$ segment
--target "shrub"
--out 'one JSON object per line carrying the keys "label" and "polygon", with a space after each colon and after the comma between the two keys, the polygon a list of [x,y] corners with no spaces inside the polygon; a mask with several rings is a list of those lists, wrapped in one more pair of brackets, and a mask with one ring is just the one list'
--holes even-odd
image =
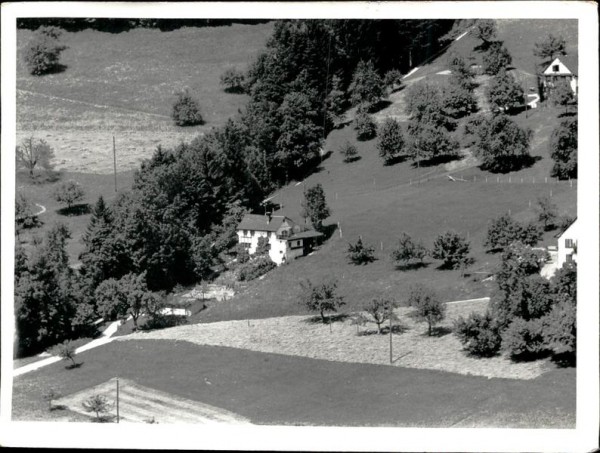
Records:
{"label": "shrub", "polygon": [[241,264],[243,264],[249,261],[250,260],[250,256],[248,248],[245,244],[241,243],[239,243],[234,247],[233,251],[237,257],[237,262]]}
{"label": "shrub", "polygon": [[354,128],[357,132],[357,139],[361,141],[369,140],[375,137],[377,133],[377,126],[370,115],[369,115],[364,111],[357,111],[357,113],[354,122]]}
{"label": "shrub", "polygon": [[106,415],[111,409],[113,405],[105,396],[99,395],[94,395],[82,402],[83,408],[88,412],[94,412],[96,416],[96,421],[101,422],[106,420]]}
{"label": "shrub", "polygon": [[24,60],[30,74],[35,75],[41,75],[53,72],[60,69],[60,54],[68,48],[58,41],[62,33],[60,29],[56,27],[40,27],[35,33],[33,38],[29,43],[24,55]]}
{"label": "shrub", "polygon": [[392,310],[398,307],[398,303],[393,300],[380,297],[376,297],[363,305],[363,309],[372,319],[377,325],[379,334],[381,334],[381,325],[391,317],[393,321],[396,318]]}
{"label": "shrub", "polygon": [[364,244],[360,236],[358,240],[355,244],[350,243],[348,247],[348,256],[350,260],[353,264],[366,264],[375,261],[374,251],[375,251],[374,247]]}
{"label": "shrub", "polygon": [[393,91],[398,88],[402,87],[402,73],[396,69],[392,69],[385,73],[384,78],[384,82],[383,82],[385,86],[388,90]]}
{"label": "shrub", "polygon": [[55,191],[54,197],[57,202],[66,204],[68,209],[71,209],[74,204],[75,203],[82,200],[85,196],[85,192],[77,182],[72,181],[68,181],[59,185]]}
{"label": "shrub", "polygon": [[191,126],[204,124],[204,122],[200,110],[198,102],[191,96],[187,90],[180,92],[173,106],[172,113],[172,118],[177,126]]}
{"label": "shrub", "polygon": [[331,281],[314,284],[309,280],[300,283],[301,287],[300,302],[311,311],[315,311],[319,312],[323,323],[326,323],[325,312],[335,312],[346,303],[341,296],[337,295],[337,281]]}
{"label": "shrub", "polygon": [[340,147],[339,151],[341,155],[342,154],[344,163],[348,163],[351,162],[357,159],[357,155],[358,153],[357,149],[353,144],[348,141],[347,141]]}
{"label": "shrub", "polygon": [[415,242],[409,235],[404,232],[402,232],[398,240],[397,246],[392,250],[391,257],[396,264],[402,264],[406,265],[413,260],[419,260],[422,262],[428,252],[427,250],[421,242]]}
{"label": "shrub", "polygon": [[532,319],[527,321],[522,318],[517,317],[511,322],[506,330],[502,334],[502,349],[508,352],[511,357],[517,359],[525,359],[534,358],[546,350],[543,332],[543,322],[539,319]]}
{"label": "shrub", "polygon": [[228,68],[220,77],[220,82],[226,92],[235,93],[244,93],[244,87],[245,77],[243,72],[234,68]]}
{"label": "shrub", "polygon": [[437,294],[431,289],[422,285],[418,284],[411,289],[408,299],[408,305],[416,308],[415,316],[419,321],[427,322],[428,326],[428,335],[432,336],[432,327],[445,318],[446,306],[439,298]]}
{"label": "shrub", "polygon": [[467,256],[470,250],[470,243],[461,235],[453,231],[447,231],[437,237],[433,244],[432,257],[443,261],[443,266],[447,268],[457,269],[467,261]]}
{"label": "shrub", "polygon": [[499,352],[501,344],[501,338],[497,324],[489,311],[487,311],[483,314],[473,312],[466,319],[461,316],[454,322],[454,333],[467,351],[474,355],[484,357],[491,357]]}
{"label": "shrub", "polygon": [[255,256],[268,256],[271,246],[268,237],[259,237],[257,243],[257,248],[256,246]]}
{"label": "shrub", "polygon": [[265,274],[277,266],[268,256],[261,256],[246,263],[240,268],[239,279],[241,281],[249,281],[257,278]]}

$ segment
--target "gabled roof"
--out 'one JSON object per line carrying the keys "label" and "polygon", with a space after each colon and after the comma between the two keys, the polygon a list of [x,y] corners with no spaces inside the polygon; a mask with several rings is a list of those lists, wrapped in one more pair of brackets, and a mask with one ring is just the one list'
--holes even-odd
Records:
{"label": "gabled roof", "polygon": [[319,232],[312,230],[307,230],[302,232],[294,234],[288,238],[287,239],[288,241],[291,240],[303,239],[312,238],[323,236],[323,234]]}
{"label": "gabled roof", "polygon": [[295,224],[290,219],[284,216],[271,216],[270,222],[268,215],[250,214],[246,214],[236,229],[241,230],[245,230],[260,231],[275,232],[279,230],[285,220],[291,225]]}
{"label": "gabled roof", "polygon": [[575,217],[571,222],[560,231],[556,234],[555,233],[554,237],[560,239],[575,223],[577,219],[577,217]]}
{"label": "gabled roof", "polygon": [[558,61],[564,65],[573,75],[578,75],[578,60],[577,55],[568,54],[570,55],[560,55],[553,60],[549,64],[545,66],[543,72],[544,72]]}

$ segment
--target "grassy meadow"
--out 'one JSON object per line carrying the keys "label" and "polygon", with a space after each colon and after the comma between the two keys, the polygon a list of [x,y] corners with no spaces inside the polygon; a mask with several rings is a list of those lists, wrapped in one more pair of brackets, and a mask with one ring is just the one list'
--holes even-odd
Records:
{"label": "grassy meadow", "polygon": [[[94,173],[112,172],[112,135],[116,135],[119,169],[134,169],[142,158],[149,158],[158,145],[173,146],[223,123],[245,105],[247,96],[225,93],[219,83],[219,76],[228,68],[244,69],[264,46],[272,28],[272,24],[263,24],[181,29],[165,32],[155,29],[137,29],[115,34],[89,30],[63,33],[62,42],[69,47],[61,56],[61,61],[66,67],[63,72],[37,77],[29,75],[20,57],[33,33],[27,30],[18,30],[17,97],[17,141],[30,135],[44,139],[55,148],[58,166],[67,170]],[[186,88],[199,100],[206,125],[184,128],[175,126],[170,118],[171,108],[177,92]]]}
{"label": "grassy meadow", "polygon": [[69,370],[60,362],[16,378],[13,384],[13,420],[80,421],[86,418],[70,411],[58,410],[49,412],[41,394],[51,387],[65,396],[117,377],[131,380],[141,385],[238,413],[256,424],[358,426],[498,427],[509,428],[570,427],[575,425],[575,369],[555,369],[534,380],[492,379],[435,371],[365,364],[343,363],[251,351],[224,347],[200,346],[183,341],[147,340],[120,341],[80,354],[78,361],[84,363],[80,368]]}

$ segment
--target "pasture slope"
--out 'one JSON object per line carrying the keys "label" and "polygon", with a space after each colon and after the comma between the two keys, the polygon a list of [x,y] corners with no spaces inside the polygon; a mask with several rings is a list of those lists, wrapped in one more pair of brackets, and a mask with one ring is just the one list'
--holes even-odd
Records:
{"label": "pasture slope", "polygon": [[[220,86],[219,77],[229,67],[244,69],[264,46],[272,28],[272,23],[255,25],[236,24],[222,27],[186,28],[165,32],[155,29],[137,29],[115,34],[90,30],[73,33],[65,32],[61,39],[69,48],[61,55],[61,63],[66,66],[66,71],[41,77],[29,76],[21,57],[33,32],[19,29],[17,36],[18,55],[17,72],[17,141],[32,134],[47,141],[55,149],[58,167],[66,170],[93,173],[108,173],[112,171],[112,134],[116,136],[119,170],[130,170],[138,166],[141,159],[150,157],[158,145],[172,147],[224,122],[246,104],[247,96],[225,93]],[[206,125],[184,128],[174,126],[170,116],[176,93],[185,87],[199,100]]]}
{"label": "pasture slope", "polygon": [[[329,134],[324,148],[332,153],[313,174],[300,183],[293,182],[275,193],[272,202],[283,207],[277,213],[302,221],[299,217],[304,189],[319,183],[323,185],[333,215],[324,222],[337,228],[331,238],[314,254],[272,271],[261,280],[250,282],[232,301],[211,307],[201,318],[206,321],[267,317],[303,313],[303,308],[298,304],[299,280],[337,279],[349,311],[359,308],[364,301],[380,294],[387,294],[403,300],[411,284],[424,283],[433,286],[444,300],[489,296],[495,286],[493,282],[481,282],[484,272],[493,272],[499,263],[499,255],[485,253],[483,245],[489,221],[508,211],[521,222],[536,218],[535,206],[539,196],[551,196],[561,215],[576,216],[577,183],[550,179],[552,163],[548,148],[549,137],[561,120],[562,112],[544,103],[541,108],[512,116],[519,125],[533,130],[531,153],[537,160],[533,166],[508,174],[493,174],[479,169],[468,148],[463,148],[464,159],[417,169],[410,161],[384,167],[378,155],[375,140],[357,143],[352,126],[348,125]],[[429,259],[424,267],[405,271],[396,270],[389,257],[397,237],[403,231],[431,246],[436,236],[449,228],[462,233],[471,241],[471,253],[475,261],[469,277],[461,277],[460,272],[438,269],[440,262]],[[514,59],[514,73],[531,72],[533,44],[550,32],[557,33],[557,21],[529,20],[498,21],[499,39],[504,40]],[[470,33],[450,46],[446,52],[405,79],[407,85],[429,82],[444,84],[448,76],[437,74],[447,69],[446,60],[448,52],[455,51],[465,56],[479,58],[478,41]],[[377,262],[363,266],[354,266],[346,258],[347,243],[359,237],[376,248]],[[406,117],[402,115],[405,89],[391,95],[392,104],[374,115],[378,122],[391,115],[406,124]],[[569,52],[576,53],[577,21],[560,21],[560,31],[567,38]],[[343,162],[338,150],[348,140],[358,148],[360,160],[349,164]],[[554,231],[544,234],[542,245],[555,244]],[[490,77],[479,77],[479,91],[483,92]],[[465,181],[450,182],[448,174]],[[459,125],[455,135],[460,139],[463,128]]]}

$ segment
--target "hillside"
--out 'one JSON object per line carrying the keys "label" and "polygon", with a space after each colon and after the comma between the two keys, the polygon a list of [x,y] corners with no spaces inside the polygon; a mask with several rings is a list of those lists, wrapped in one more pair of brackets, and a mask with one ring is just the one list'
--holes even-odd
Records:
{"label": "hillside", "polygon": [[[493,282],[481,282],[486,273],[494,271],[499,261],[499,255],[486,253],[483,244],[489,221],[508,211],[518,220],[527,221],[535,219],[535,207],[538,196],[551,196],[561,215],[576,216],[576,183],[558,182],[549,178],[552,161],[549,156],[548,140],[552,131],[560,121],[561,112],[548,105],[543,105],[538,109],[512,116],[518,124],[533,129],[531,153],[537,160],[533,166],[508,174],[493,174],[479,169],[468,149],[463,149],[465,157],[461,160],[424,168],[416,168],[409,161],[388,167],[383,166],[375,147],[376,140],[357,142],[351,125],[334,131],[328,136],[324,149],[332,153],[313,175],[300,182],[293,182],[275,193],[271,202],[284,205],[279,212],[299,220],[304,187],[322,184],[333,214],[325,223],[339,227],[321,249],[309,256],[272,271],[262,280],[252,282],[229,303],[213,306],[202,318],[207,321],[232,318],[262,317],[305,312],[298,303],[299,283],[302,279],[320,280],[324,278],[336,279],[350,311],[375,295],[388,294],[402,300],[411,285],[418,282],[430,284],[437,289],[445,301],[490,295],[495,286]],[[462,278],[459,271],[439,270],[440,261],[429,260],[424,268],[398,271],[388,257],[399,233],[404,231],[430,247],[435,237],[448,229],[460,232],[469,238],[475,263],[470,269],[471,275]],[[544,21],[512,20],[498,21],[499,39],[503,39],[513,56],[515,71],[529,72],[534,42],[549,32],[556,32],[554,25]],[[446,70],[447,53],[453,51],[469,55],[478,42],[473,36],[467,35],[452,45],[447,51],[406,79],[406,84],[429,82],[443,84],[446,76],[437,73]],[[354,242],[360,236],[376,248],[377,262],[363,266],[350,265],[346,257],[348,242]],[[391,105],[374,115],[378,122],[391,115],[405,123],[407,119],[403,114],[404,89],[390,96]],[[337,149],[347,140],[357,147],[361,160],[348,164],[344,163]],[[569,52],[575,52],[577,22],[573,21],[564,26],[564,34],[569,44]],[[554,232],[545,233],[543,245],[555,244]],[[485,89],[489,76],[478,77],[479,90]],[[467,181],[451,182],[447,174]]]}
{"label": "hillside", "polygon": [[[138,166],[141,159],[150,157],[158,145],[172,147],[224,122],[246,104],[247,96],[224,93],[219,84],[219,76],[229,67],[244,69],[263,47],[272,29],[272,23],[254,25],[236,25],[210,28],[182,28],[168,33],[154,29],[136,29],[120,33],[108,33],[90,30],[63,34],[61,41],[69,47],[61,56],[61,63],[67,67],[63,72],[37,77],[28,74],[20,57],[33,33],[27,30],[18,30],[17,97],[17,142],[33,133],[35,137],[44,139],[55,148],[58,168],[89,173],[109,173],[112,169],[112,133],[116,136],[119,170],[131,170]],[[187,87],[200,102],[202,114],[206,122],[204,126],[182,128],[174,126],[170,115],[176,92]]]}

